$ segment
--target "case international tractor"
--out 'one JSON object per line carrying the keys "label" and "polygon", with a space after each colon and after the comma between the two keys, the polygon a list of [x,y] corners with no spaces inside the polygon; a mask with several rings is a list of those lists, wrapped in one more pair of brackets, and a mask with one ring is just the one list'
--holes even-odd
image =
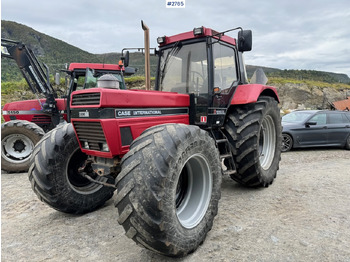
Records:
{"label": "case international tractor", "polygon": [[[61,122],[66,121],[69,117],[69,107],[67,111],[67,103],[69,106],[70,93],[76,90],[89,88],[97,86],[97,78],[107,74],[113,74],[118,80],[121,89],[126,89],[124,75],[132,75],[135,71],[133,68],[120,66],[116,64],[78,63],[71,63],[68,69],[64,70],[71,81],[66,93],[62,97],[58,97],[57,93],[50,83],[48,67],[44,64],[45,70],[31,49],[23,43],[6,39],[1,39],[2,52],[1,56],[15,60],[16,63],[32,92],[37,95],[37,99],[12,102],[4,105],[1,111],[6,122],[1,125],[1,169],[10,172],[15,172],[28,171],[30,163],[30,157],[35,145],[45,133],[54,128]],[[124,59],[128,64],[128,52]],[[46,98],[39,99],[39,95]]]}
{"label": "case international tractor", "polygon": [[[239,183],[249,187],[267,187],[273,182],[279,167],[281,144],[281,128],[277,94],[275,88],[261,84],[248,84],[244,63],[242,58],[243,52],[250,51],[252,46],[252,31],[239,29],[237,39],[227,36],[226,32],[217,32],[209,28],[199,27],[191,31],[172,36],[158,37],[159,49],[157,53],[159,57],[155,90],[124,90],[109,88],[94,88],[76,91],[71,94],[69,123],[57,127],[45,135],[35,147],[28,176],[39,199],[58,211],[76,214],[90,212],[100,207],[115,194],[115,203],[118,213],[117,220],[124,228],[127,236],[141,246],[163,255],[180,257],[192,252],[203,242],[218,211],[222,176],[227,175]],[[147,33],[148,29],[143,23],[143,28]]]}

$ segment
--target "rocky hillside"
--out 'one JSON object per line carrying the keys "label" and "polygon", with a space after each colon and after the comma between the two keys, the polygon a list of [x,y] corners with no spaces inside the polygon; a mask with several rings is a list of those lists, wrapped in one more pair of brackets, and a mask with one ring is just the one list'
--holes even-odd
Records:
{"label": "rocky hillside", "polygon": [[336,101],[345,99],[350,96],[350,85],[344,84],[331,84],[322,82],[308,81],[299,81],[288,79],[275,78],[271,78],[268,83],[268,84],[276,87],[280,98],[280,106],[282,110],[307,109],[331,109],[331,103]]}

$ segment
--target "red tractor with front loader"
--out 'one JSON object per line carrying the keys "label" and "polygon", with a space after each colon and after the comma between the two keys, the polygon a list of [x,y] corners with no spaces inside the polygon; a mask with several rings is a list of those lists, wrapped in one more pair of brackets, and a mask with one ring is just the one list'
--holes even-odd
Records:
{"label": "red tractor with front loader", "polygon": [[218,211],[222,176],[227,175],[240,184],[250,187],[267,187],[273,182],[279,167],[281,148],[281,126],[276,89],[263,83],[248,84],[243,58],[243,53],[252,49],[252,31],[239,28],[237,40],[225,34],[229,31],[217,32],[207,27],[199,27],[191,31],[172,36],[159,37],[158,68],[154,90],[122,90],[102,87],[76,91],[71,94],[70,109],[70,123],[58,127],[46,134],[35,148],[29,173],[31,184],[39,199],[58,211],[77,214],[89,212],[101,207],[116,192],[115,203],[118,213],[117,220],[124,228],[127,236],[140,245],[155,252],[168,256],[180,257],[192,252],[203,242]]}
{"label": "red tractor with front loader", "polygon": [[[44,64],[44,68],[31,49],[26,45],[20,42],[6,39],[1,39],[2,52],[1,56],[14,60],[21,72],[31,90],[37,97],[38,99],[18,101],[5,104],[1,111],[5,121],[1,126],[1,169],[10,172],[25,172],[29,170],[30,157],[35,145],[45,133],[54,128],[61,122],[67,121],[70,111],[68,106],[71,93],[76,90],[86,89],[97,86],[97,79],[104,75],[111,74],[118,79],[119,89],[126,89],[124,75],[131,75],[135,73],[135,69],[123,65],[115,64],[83,63],[71,63],[67,70],[63,70],[67,73],[68,84],[67,91],[60,98],[51,84],[49,78],[49,68]],[[124,62],[128,63],[129,57],[128,52],[123,58]]]}

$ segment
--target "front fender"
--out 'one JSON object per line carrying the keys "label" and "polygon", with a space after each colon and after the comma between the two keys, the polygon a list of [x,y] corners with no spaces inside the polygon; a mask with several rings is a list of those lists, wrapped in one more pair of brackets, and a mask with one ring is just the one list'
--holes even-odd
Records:
{"label": "front fender", "polygon": [[231,105],[244,104],[253,103],[257,102],[258,98],[262,95],[266,96],[270,96],[274,98],[279,102],[279,98],[277,93],[277,89],[275,87],[262,85],[258,84],[248,84],[246,85],[238,85],[236,89],[233,97],[231,101]]}

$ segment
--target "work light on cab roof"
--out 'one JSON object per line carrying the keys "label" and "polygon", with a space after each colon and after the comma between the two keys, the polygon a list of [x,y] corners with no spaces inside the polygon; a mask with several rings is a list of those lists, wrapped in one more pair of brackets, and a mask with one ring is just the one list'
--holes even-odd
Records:
{"label": "work light on cab roof", "polygon": [[[202,26],[195,28],[191,31],[172,36],[162,36],[157,38],[157,42],[160,47],[169,44],[199,37],[212,37],[227,43],[238,46],[238,51],[241,52],[252,51],[252,30],[244,30],[240,27],[238,27],[221,32]],[[239,30],[237,40],[224,34],[235,30]]]}

